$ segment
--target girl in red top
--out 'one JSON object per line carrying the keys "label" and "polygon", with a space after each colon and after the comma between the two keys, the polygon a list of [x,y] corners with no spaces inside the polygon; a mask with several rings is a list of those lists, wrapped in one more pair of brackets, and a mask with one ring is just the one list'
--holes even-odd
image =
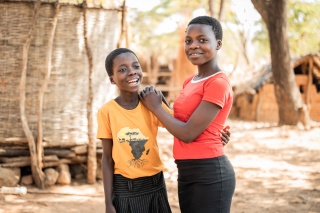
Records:
{"label": "girl in red top", "polygon": [[224,126],[232,106],[233,97],[232,88],[228,78],[224,72],[219,68],[217,60],[217,52],[221,49],[222,43],[222,28],[219,22],[214,18],[207,16],[201,16],[195,18],[189,22],[186,32],[185,43],[185,51],[186,55],[193,65],[197,65],[198,69],[198,74],[190,77],[184,82],[182,91],[174,104],[174,117],[170,116],[161,106],[161,92],[157,91],[153,86],[145,88],[139,95],[144,105],[155,115],[171,134],[175,135],[173,152],[178,171],[178,191],[180,208],[182,213],[226,213],[230,212],[230,208],[233,194],[235,189],[235,174],[231,164],[223,150],[223,144],[221,143],[220,132]]}

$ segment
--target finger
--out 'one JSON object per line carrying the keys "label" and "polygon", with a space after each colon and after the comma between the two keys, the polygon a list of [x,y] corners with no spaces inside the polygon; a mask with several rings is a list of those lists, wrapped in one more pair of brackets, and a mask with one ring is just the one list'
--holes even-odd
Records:
{"label": "finger", "polygon": [[144,90],[140,91],[140,95],[139,93],[140,96],[144,96],[146,92],[144,91],[146,90]]}
{"label": "finger", "polygon": [[222,140],[221,143],[222,141],[223,146],[227,145],[228,141],[227,139],[226,141],[226,137],[225,139],[221,134],[220,136]]}
{"label": "finger", "polygon": [[228,125],[224,127],[223,130],[224,131],[226,132],[230,130],[230,125],[229,127]]}
{"label": "finger", "polygon": [[161,91],[157,89],[154,87],[154,91],[158,96],[162,96],[162,95]]}
{"label": "finger", "polygon": [[156,94],[155,90],[155,87],[154,86],[150,86],[149,91],[151,92],[155,92]]}
{"label": "finger", "polygon": [[149,91],[149,86],[146,86],[143,91],[146,93]]}
{"label": "finger", "polygon": [[145,93],[142,89],[142,92],[141,90],[139,94],[138,92],[138,95],[141,101],[144,97],[145,95]]}
{"label": "finger", "polygon": [[154,87],[154,92],[157,94],[159,94],[159,90]]}
{"label": "finger", "polygon": [[220,136],[223,143],[228,143],[228,139],[223,135]]}
{"label": "finger", "polygon": [[229,140],[229,136],[227,132],[221,131],[221,135],[225,138],[228,138]]}

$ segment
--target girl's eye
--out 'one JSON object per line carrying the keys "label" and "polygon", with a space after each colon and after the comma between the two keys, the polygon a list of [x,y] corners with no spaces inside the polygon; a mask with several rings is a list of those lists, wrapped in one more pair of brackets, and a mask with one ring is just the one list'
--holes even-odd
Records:
{"label": "girl's eye", "polygon": [[140,65],[134,65],[133,68],[136,69],[140,69]]}
{"label": "girl's eye", "polygon": [[190,42],[190,40],[185,40],[185,44],[189,44]]}
{"label": "girl's eye", "polygon": [[124,72],[128,69],[124,68],[121,68],[120,67],[119,72]]}
{"label": "girl's eye", "polygon": [[206,42],[206,39],[200,39],[199,42],[202,43]]}

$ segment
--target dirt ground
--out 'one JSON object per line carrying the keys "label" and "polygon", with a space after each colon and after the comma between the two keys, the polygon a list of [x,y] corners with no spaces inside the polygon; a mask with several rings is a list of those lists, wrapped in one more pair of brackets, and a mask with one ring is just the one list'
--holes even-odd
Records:
{"label": "dirt ground", "polygon": [[[233,213],[320,213],[320,125],[316,124],[311,130],[305,131],[298,127],[276,127],[266,123],[248,122],[229,120],[228,123],[231,127],[232,134],[230,143],[225,148],[226,152],[236,171],[237,183],[231,211]],[[83,181],[78,181],[69,186],[55,186],[42,191],[34,187],[28,187],[28,193],[22,196],[16,195],[0,195],[0,213],[29,213],[33,212],[46,213],[95,213],[104,213],[103,191],[102,182],[100,181],[93,185],[88,185]],[[177,171],[171,154],[172,144],[172,136],[162,128],[159,133],[159,143],[166,168],[165,174],[169,199],[173,213],[180,213],[179,209],[176,188]]]}

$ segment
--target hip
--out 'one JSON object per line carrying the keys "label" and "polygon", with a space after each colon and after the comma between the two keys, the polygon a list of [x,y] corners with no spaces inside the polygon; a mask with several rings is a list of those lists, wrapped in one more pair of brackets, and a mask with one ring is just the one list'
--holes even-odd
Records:
{"label": "hip", "polygon": [[163,172],[159,172],[158,174],[152,176],[136,178],[134,179],[130,179],[118,174],[114,174],[113,179],[113,194],[117,196],[122,196],[126,197],[143,195],[151,193],[153,193],[162,189],[165,188],[165,183],[164,179]]}
{"label": "hip", "polygon": [[230,179],[235,179],[235,173],[232,165],[227,156],[223,155],[218,157],[202,159],[174,160],[177,165],[178,173],[178,181],[188,181],[203,182],[210,181],[208,182],[224,181]]}

